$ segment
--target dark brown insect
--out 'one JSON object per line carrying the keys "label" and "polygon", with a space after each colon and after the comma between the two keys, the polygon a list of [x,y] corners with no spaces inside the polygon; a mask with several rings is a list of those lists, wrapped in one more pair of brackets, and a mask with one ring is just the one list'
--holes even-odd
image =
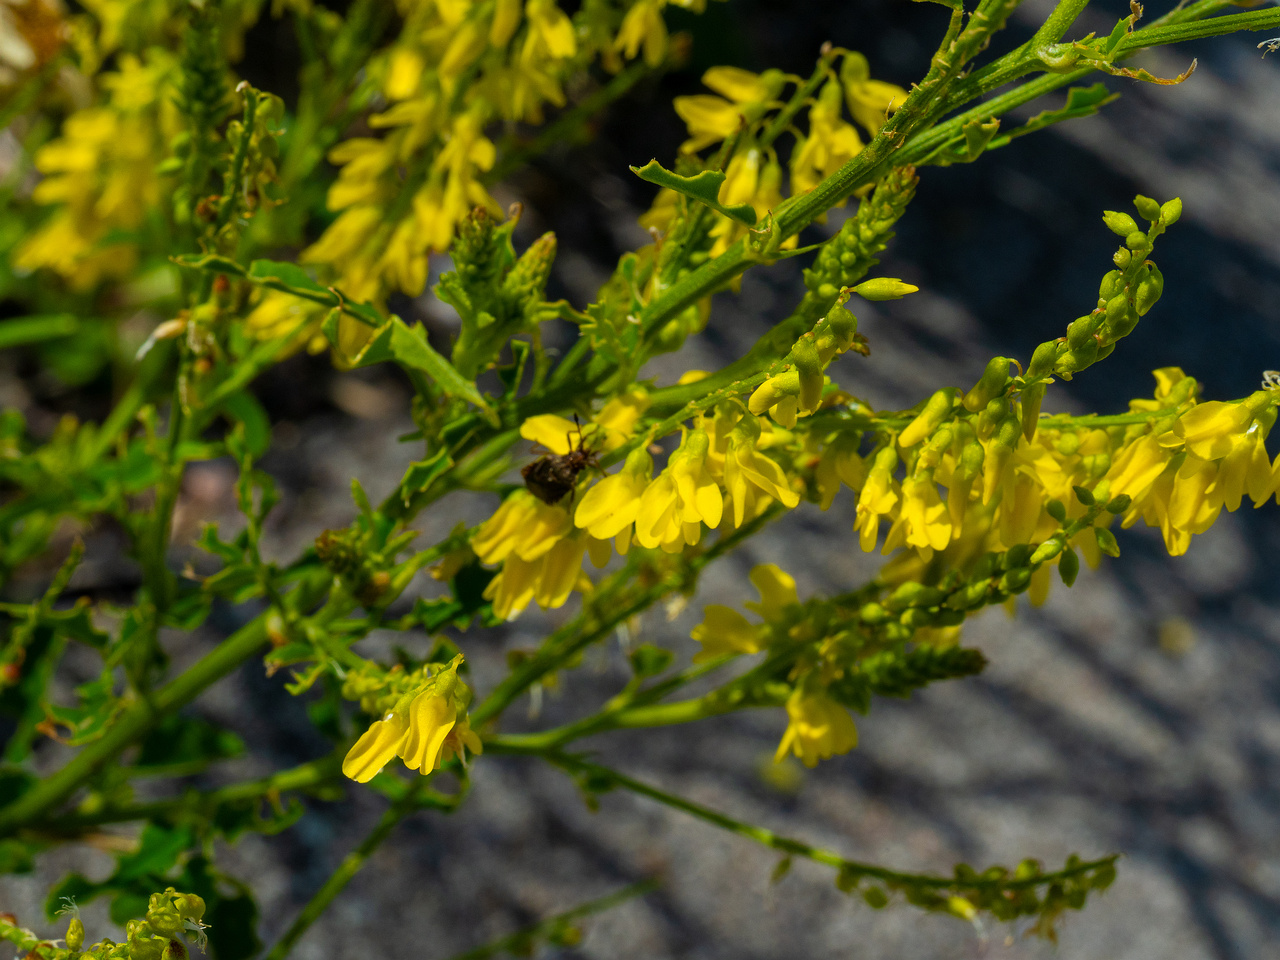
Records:
{"label": "dark brown insect", "polygon": [[526,486],[533,495],[549,505],[554,505],[573,492],[579,475],[583,470],[597,465],[597,453],[587,448],[584,443],[581,429],[579,426],[577,447],[564,454],[548,454],[525,466],[521,472]]}

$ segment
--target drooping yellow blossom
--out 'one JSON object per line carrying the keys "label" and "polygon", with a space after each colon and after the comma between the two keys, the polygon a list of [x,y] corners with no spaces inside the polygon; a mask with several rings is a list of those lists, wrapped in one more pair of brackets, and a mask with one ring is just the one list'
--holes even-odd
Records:
{"label": "drooping yellow blossom", "polygon": [[483,750],[479,737],[470,729],[464,711],[471,692],[456,674],[463,658],[459,655],[439,672],[405,693],[385,717],[374,722],[352,747],[343,762],[343,774],[361,783],[369,782],[395,755],[401,757],[407,767],[425,775],[432,772],[453,755],[463,756],[463,747],[477,754]]}
{"label": "drooping yellow blossom", "polygon": [[705,607],[703,622],[694,628],[691,637],[703,647],[693,658],[693,663],[702,663],[727,654],[754,654],[762,649],[762,625],[753,625],[741,613],[725,605],[712,604]]}
{"label": "drooping yellow blossom", "polygon": [[751,512],[747,509],[760,494],[779,501],[788,508],[796,507],[800,498],[791,488],[786,474],[775,460],[758,453],[757,442],[761,434],[759,418],[749,415],[740,420],[730,433],[725,457],[724,478],[726,494],[733,504],[733,524],[739,528]]}
{"label": "drooping yellow blossom", "polygon": [[808,767],[815,767],[819,761],[847,752],[857,746],[857,731],[849,711],[822,692],[808,691],[802,686],[796,688],[786,703],[789,722],[775,755],[775,762],[780,762],[790,751]]}
{"label": "drooping yellow blossom", "polygon": [[931,470],[916,473],[902,483],[902,503],[899,517],[886,540],[885,551],[892,550],[897,544],[895,534],[899,532],[907,544],[922,550],[943,550],[951,540],[952,526],[946,505],[942,502]]}
{"label": "drooping yellow blossom", "polygon": [[861,549],[868,552],[874,549],[878,536],[880,518],[888,515],[898,502],[899,498],[892,475],[898,464],[897,452],[892,445],[886,445],[876,455],[860,493],[854,529],[859,533]]}
{"label": "drooping yellow blossom", "polygon": [[840,73],[845,98],[850,112],[854,119],[872,135],[877,134],[889,115],[904,103],[908,92],[897,85],[872,79],[866,57],[856,52],[849,52],[845,56]]}
{"label": "drooping yellow blossom", "polygon": [[704,647],[692,660],[696,663],[704,662],[726,654],[753,654],[760,651],[768,640],[771,625],[780,624],[788,611],[798,605],[795,580],[774,563],[755,566],[748,576],[762,598],[757,602],[748,602],[744,605],[760,615],[765,622],[761,624],[753,624],[732,608],[718,604],[708,605],[705,609],[703,622],[694,628],[690,636]]}
{"label": "drooping yellow blossom", "polygon": [[104,279],[125,276],[133,270],[136,259],[136,244],[112,237],[136,230],[167,195],[167,181],[155,173],[156,157],[166,155],[166,142],[181,128],[171,85],[177,64],[171,54],[154,48],[143,61],[132,55],[121,55],[118,71],[101,76],[100,83],[109,93],[109,103],[76,111],[64,122],[60,137],[42,146],[35,156],[35,166],[44,176],[33,192],[34,201],[58,208],[19,248],[13,262],[17,270],[53,269],[77,289],[88,290]]}
{"label": "drooping yellow blossom", "polygon": [[397,753],[408,729],[408,719],[406,715],[392,712],[382,719],[374,722],[356,742],[346,756],[342,766],[343,775],[364,784],[372,779]]}
{"label": "drooping yellow blossom", "polygon": [[796,606],[799,602],[794,578],[775,564],[770,563],[755,566],[749,574],[749,579],[761,596],[760,602],[746,602],[746,607],[760,614],[766,622],[778,622],[789,608]]}
{"label": "drooping yellow blossom", "polygon": [[651,482],[652,458],[642,446],[631,452],[620,471],[603,479],[590,488],[579,502],[574,515],[575,525],[588,531],[592,537],[601,540],[616,538],[616,548],[620,554],[626,554],[629,545],[632,525],[639,513],[642,497]]}
{"label": "drooping yellow blossom", "polygon": [[703,84],[723,95],[700,94],[678,97],[673,102],[674,109],[688,127],[691,137],[680,146],[683,152],[697,152],[732,135],[744,123],[753,122],[761,116],[780,91],[785,80],[781,71],[771,70],[759,75],[735,67],[719,66],[708,70],[702,78]]}
{"label": "drooping yellow blossom", "polygon": [[791,158],[792,192],[794,196],[806,192],[862,150],[863,145],[855,128],[841,117],[842,93],[839,83],[831,79],[824,86],[809,112],[809,133],[796,147]]}
{"label": "drooping yellow blossom", "polygon": [[721,522],[723,501],[720,489],[705,467],[710,444],[705,430],[697,429],[687,433],[680,447],[670,457],[667,466],[659,476],[644,492],[635,521],[635,536],[638,543],[647,548],[660,547],[669,552],[678,552],[685,544],[694,545],[700,540],[703,523],[714,529]]}
{"label": "drooping yellow blossom", "polygon": [[480,526],[472,540],[472,548],[482,563],[500,563],[512,555],[524,561],[533,561],[544,555],[572,529],[569,514],[565,506],[544,503],[522,488],[511,494],[488,520]]}

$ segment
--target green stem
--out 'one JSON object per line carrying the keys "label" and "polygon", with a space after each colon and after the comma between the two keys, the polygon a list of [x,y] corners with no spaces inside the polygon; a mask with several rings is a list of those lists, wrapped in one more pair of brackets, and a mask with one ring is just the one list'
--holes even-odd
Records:
{"label": "green stem", "polygon": [[421,797],[416,789],[412,789],[385,812],[377,824],[356,849],[349,854],[306,905],[290,927],[266,956],[265,960],[283,960],[315,921],[322,915],[332,902],[358,872],[404,817],[421,807]]}
{"label": "green stem", "polygon": [[[924,888],[936,891],[1013,891],[1038,887],[1071,879],[1114,863],[1118,854],[1078,864],[1056,872],[1018,879],[974,877],[962,878],[900,872],[869,863],[847,859],[834,853],[797,840],[781,836],[769,830],[744,823],[720,812],[658,789],[612,769],[561,752],[536,750],[527,752],[540,757],[572,774],[585,775],[599,783],[619,786],[790,856],[799,856],[837,869],[843,879],[853,880],[864,877],[880,880],[892,888]],[[509,750],[510,754],[526,751]]]}
{"label": "green stem", "polygon": [[46,821],[37,820],[27,827],[34,832],[60,835],[81,833],[89,828],[105,824],[169,818],[178,814],[199,814],[208,821],[219,807],[286,791],[305,791],[340,780],[341,753],[336,753],[262,778],[230,785],[210,792],[201,793],[193,789],[178,797],[117,807],[108,807],[88,814],[74,813],[57,815]]}
{"label": "green stem", "polygon": [[[44,816],[68,798],[106,764],[136,742],[162,719],[189,703],[207,687],[230,673],[267,643],[266,626],[267,614],[262,614],[233,634],[186,671],[149,696],[138,699],[118,716],[101,737],[82,748],[71,761],[4,808],[0,808],[0,837],[6,836],[33,820]],[[292,595],[301,608],[317,601],[329,584],[330,576],[326,570],[304,582]]]}

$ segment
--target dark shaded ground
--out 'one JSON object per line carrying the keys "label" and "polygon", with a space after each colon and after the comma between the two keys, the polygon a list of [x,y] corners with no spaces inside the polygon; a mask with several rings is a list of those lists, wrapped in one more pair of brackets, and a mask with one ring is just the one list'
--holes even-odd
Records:
{"label": "dark shaded ground", "polygon": [[[864,957],[1262,960],[1280,955],[1280,507],[1227,517],[1175,561],[1145,529],[1120,536],[1125,556],[1013,621],[997,609],[970,623],[966,637],[992,659],[981,678],[931,688],[909,702],[880,702],[860,727],[862,744],[781,792],[759,775],[784,726],[779,713],[729,717],[688,729],[603,737],[592,743],[607,763],[726,812],[852,856],[908,869],[949,871],[952,865],[1126,853],[1114,888],[1062,924],[1059,947],[1022,938],[1022,929],[979,929],[897,905],[877,913],[835,891],[830,870],[803,863],[772,887],[773,854],[643,800],[612,793],[592,815],[563,776],[524,760],[487,758],[476,764],[473,797],[452,819],[425,815],[403,826],[297,949],[298,960],[353,956],[444,957],[657,871],[664,888],[597,919],[571,957],[787,958]],[[1264,60],[1246,36],[1164,53],[1147,66],[1170,76],[1200,56],[1194,80],[1176,89],[1112,82],[1125,96],[1102,116],[1021,141],[973,166],[929,170],[881,270],[921,285],[921,294],[861,315],[874,355],[843,364],[838,374],[850,389],[880,405],[908,406],[942,382],[969,385],[992,354],[1022,356],[1092,305],[1115,240],[1100,224],[1101,209],[1127,209],[1135,193],[1184,196],[1186,215],[1155,251],[1168,283],[1164,300],[1108,362],[1067,385],[1055,402],[1070,410],[1114,410],[1151,390],[1150,369],[1178,363],[1203,381],[1208,398],[1243,396],[1280,357],[1280,60]],[[417,450],[394,439],[408,427],[397,382],[335,376],[320,363],[298,359],[261,390],[284,424],[270,467],[288,494],[275,519],[274,549],[288,556],[323,529],[350,521],[349,478],[357,475],[375,498],[388,490]],[[530,207],[522,234],[554,228],[562,244],[556,283],[579,304],[594,290],[618,251],[638,242],[634,219],[647,194],[623,165],[670,154],[682,135],[673,116],[645,129],[621,106],[592,147],[551,157],[514,186]],[[929,54],[919,41],[942,8],[887,2],[714,4],[699,28],[698,58],[805,71],[823,39],[866,50],[876,73],[906,83]],[[748,600],[747,569],[767,559],[794,571],[804,591],[846,589],[876,567],[854,544],[847,494],[825,516],[808,506],[709,572],[698,600],[671,620],[650,612],[639,636],[689,654],[702,603]],[[258,884],[267,938],[274,937],[375,820],[382,802],[355,788],[347,805],[319,805],[290,832],[223,851],[229,870]],[[297,703],[252,666],[214,690],[202,709],[249,739],[254,759],[236,763],[236,776],[311,759],[324,749]],[[740,297],[721,296],[711,328],[657,376],[730,360],[799,298],[798,269],[784,264],[746,279]],[[511,727],[552,724],[613,693],[627,676],[619,644],[610,642],[533,721],[516,705]],[[562,611],[462,641],[482,691],[501,675],[505,649],[532,645]],[[46,884],[68,868],[106,871],[106,855],[77,849],[50,856],[36,878],[0,878],[0,904],[32,918]],[[187,521],[229,511],[231,474],[218,464],[198,468],[188,488]],[[453,503],[431,534],[493,508],[481,498]],[[238,622],[230,611],[178,653],[195,656]],[[697,72],[668,79],[652,100],[693,89]],[[365,645],[372,652],[423,638],[373,637]],[[101,935],[102,910],[87,910],[91,936]],[[1087,26],[1108,31],[1119,11]]]}

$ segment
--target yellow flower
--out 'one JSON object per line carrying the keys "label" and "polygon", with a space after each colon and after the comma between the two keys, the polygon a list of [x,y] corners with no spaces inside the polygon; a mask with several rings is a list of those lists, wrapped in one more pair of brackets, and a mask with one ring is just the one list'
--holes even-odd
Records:
{"label": "yellow flower", "polygon": [[922,471],[903,482],[900,521],[905,523],[905,536],[907,544],[922,549],[943,550],[951,540],[952,526],[946,505],[941,501],[932,471]]}
{"label": "yellow flower", "polygon": [[713,604],[704,608],[704,621],[694,628],[691,637],[702,645],[702,650],[693,656],[693,663],[701,663],[728,654],[755,654],[762,649],[762,626],[752,624],[740,613],[727,606]]}
{"label": "yellow flower", "polygon": [[907,96],[907,91],[897,85],[870,78],[868,61],[861,53],[852,52],[847,54],[841,69],[841,79],[848,108],[855,120],[872,134],[878,133],[887,116],[903,104]]}
{"label": "yellow flower", "polygon": [[573,25],[570,19],[557,5],[554,0],[527,0],[525,11],[529,26],[523,57],[546,57],[556,59],[565,59],[573,56],[577,49]]}
{"label": "yellow flower", "polygon": [[470,729],[465,717],[461,718],[461,729],[450,745],[450,753],[443,752],[446,743],[458,724],[470,692],[456,674],[463,658],[459,655],[441,671],[416,689],[409,691],[383,719],[374,722],[352,747],[343,762],[343,774],[361,783],[369,782],[393,756],[400,756],[407,767],[426,775],[437,769],[443,761],[455,753],[461,756],[463,746],[478,754],[483,749],[479,739]]}
{"label": "yellow flower", "polygon": [[797,144],[791,159],[793,195],[798,195],[811,189],[862,150],[862,143],[855,128],[841,118],[841,90],[839,84],[832,79],[823,88],[809,113],[809,135]]}
{"label": "yellow flower", "polygon": [[785,77],[780,71],[771,70],[759,75],[733,67],[712,67],[703,75],[703,84],[725,95],[723,97],[706,94],[676,97],[673,102],[674,110],[685,122],[691,135],[681,146],[681,151],[696,152],[735,133],[743,122],[751,123],[760,118],[781,89]]}
{"label": "yellow flower", "polygon": [[408,730],[398,750],[406,766],[427,775],[439,766],[441,751],[444,741],[455,725],[457,710],[451,701],[452,687],[445,691],[435,688],[424,690],[415,697],[408,710]]}
{"label": "yellow flower", "polygon": [[799,503],[799,496],[791,489],[786,474],[775,461],[758,453],[756,447],[760,432],[759,418],[748,414],[730,432],[726,454],[724,474],[726,491],[734,504],[733,524],[738,528],[742,525],[751,495],[748,487],[753,487],[761,493],[779,501],[791,509]]}
{"label": "yellow flower", "polygon": [[760,602],[749,602],[745,604],[747,608],[759,613],[766,622],[780,620],[787,609],[799,604],[794,578],[775,564],[762,564],[753,568],[749,575],[749,579],[761,596]]}
{"label": "yellow flower", "polygon": [[626,58],[633,59],[643,46],[645,63],[652,67],[658,67],[666,54],[668,35],[661,11],[666,0],[637,0],[626,13],[614,42],[614,49],[621,51]]}
{"label": "yellow flower", "polygon": [[1192,455],[1207,460],[1214,460],[1224,457],[1239,443],[1243,441],[1245,432],[1256,416],[1273,403],[1272,392],[1258,391],[1240,403],[1213,401],[1198,404],[1182,414],[1172,430]]}
{"label": "yellow flower", "polygon": [[788,700],[786,706],[789,722],[775,755],[775,762],[780,762],[790,751],[811,769],[821,760],[847,752],[857,746],[857,730],[848,711],[823,693],[810,693],[798,686]]}
{"label": "yellow flower", "polygon": [[893,510],[899,499],[892,476],[898,464],[898,457],[893,445],[887,445],[877,453],[859,496],[854,529],[859,532],[861,549],[868,552],[874,549],[878,536],[880,518],[887,515]]}
{"label": "yellow flower", "polygon": [[694,544],[699,541],[703,522],[714,528],[721,522],[723,503],[719,487],[706,469],[709,441],[705,430],[688,431],[680,448],[672,454],[664,471],[644,492],[635,521],[635,539],[646,548],[660,547],[669,552],[677,552],[686,544]]}
{"label": "yellow flower", "polygon": [[374,722],[356,742],[346,756],[341,769],[345,776],[360,783],[368,782],[395,756],[408,728],[408,718],[402,714],[388,713],[384,719]]}
{"label": "yellow flower", "polygon": [[642,497],[649,485],[652,469],[652,458],[642,446],[629,455],[621,471],[603,479],[588,490],[579,503],[574,515],[574,525],[587,530],[592,537],[602,540],[618,537],[618,552],[624,554],[629,544],[631,526],[639,512]]}
{"label": "yellow flower", "polygon": [[482,563],[499,563],[513,555],[530,562],[544,555],[564,536],[571,531],[570,517],[564,506],[547,504],[533,496],[528,490],[521,489],[510,495],[492,516],[477,530],[471,546]]}

